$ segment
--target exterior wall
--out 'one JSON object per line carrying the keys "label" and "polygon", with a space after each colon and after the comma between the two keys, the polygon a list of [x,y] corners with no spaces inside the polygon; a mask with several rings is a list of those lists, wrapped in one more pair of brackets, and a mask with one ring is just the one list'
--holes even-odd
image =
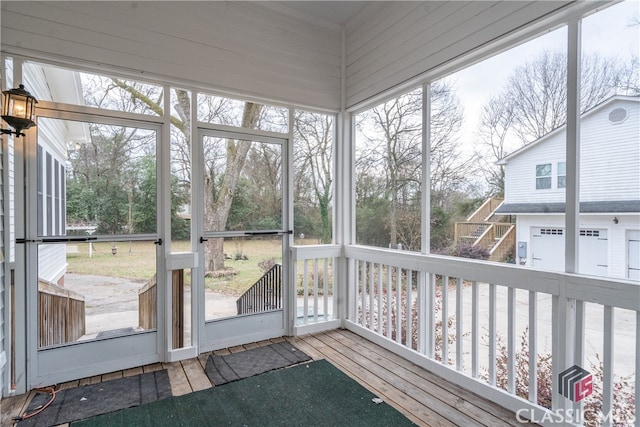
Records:
{"label": "exterior wall", "polygon": [[410,80],[496,40],[508,33],[524,27],[542,17],[569,4],[561,1],[529,2],[509,1],[505,2],[485,1],[460,2],[456,1],[440,2],[371,2],[366,8],[347,24],[347,78],[346,82],[347,106],[352,106],[380,93]]}
{"label": "exterior wall", "polygon": [[341,35],[339,31],[290,17],[259,3],[238,2],[8,2],[2,1],[2,51],[10,53],[14,51],[76,62],[90,66],[110,65],[129,75],[154,76],[181,83],[190,82],[195,86],[211,88],[302,105],[337,110],[340,105],[341,59]]}
{"label": "exterior wall", "polygon": [[[65,207],[62,181],[66,178],[63,171],[66,161],[66,154],[67,130],[59,121],[47,120],[41,120],[38,124],[38,160],[42,166],[39,172],[42,186],[42,194],[38,194],[38,211],[39,215],[38,233],[43,236],[65,235],[64,212]],[[38,278],[53,283],[58,283],[66,271],[66,246],[59,244],[40,244],[38,248]],[[29,83],[29,89],[33,90],[32,94],[37,94],[38,99],[51,100],[50,85],[41,67],[25,67],[25,78]],[[59,197],[57,209],[55,197],[56,193]],[[56,173],[58,177],[58,187],[56,190]],[[47,192],[50,188],[52,194],[48,197]],[[46,164],[49,159],[50,165]]]}
{"label": "exterior wall", "polygon": [[[614,215],[580,215],[580,229],[607,229],[608,248],[607,252],[608,264],[608,277],[626,278],[628,261],[627,256],[627,242],[628,230],[640,230],[640,214],[616,214],[618,225],[613,222]],[[517,215],[516,238],[517,242],[527,242],[527,256],[525,265],[532,266],[532,227],[565,228],[564,215]]]}
{"label": "exterior wall", "polygon": [[[640,103],[636,101],[616,100],[589,114],[584,115],[581,128],[580,201],[591,201],[640,200],[640,148],[638,132],[640,128]],[[566,160],[566,137],[563,129],[552,134],[507,161],[505,172],[505,203],[557,203],[565,201],[565,189],[557,189],[557,164]],[[552,163],[552,189],[535,190],[536,164]],[[610,111],[623,106],[628,112],[627,120],[613,125],[608,119]]]}

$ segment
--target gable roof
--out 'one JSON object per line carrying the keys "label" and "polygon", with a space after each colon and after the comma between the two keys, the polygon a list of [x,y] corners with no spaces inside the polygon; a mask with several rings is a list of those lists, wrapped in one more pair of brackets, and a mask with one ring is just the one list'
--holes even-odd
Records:
{"label": "gable roof", "polygon": [[[503,165],[513,158],[531,149],[558,134],[566,131],[566,124],[565,124],[551,131],[545,135],[515,151],[508,155],[497,161],[497,164]],[[612,104],[619,101],[628,101],[640,103],[640,96],[632,96],[614,95],[599,104],[584,112],[581,117],[582,120]]]}

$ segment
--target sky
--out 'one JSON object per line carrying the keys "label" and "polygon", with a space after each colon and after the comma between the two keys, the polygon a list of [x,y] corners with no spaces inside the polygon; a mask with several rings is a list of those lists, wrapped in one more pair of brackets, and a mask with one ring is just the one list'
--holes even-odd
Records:
{"label": "sky", "polygon": [[[472,141],[477,131],[478,119],[482,107],[493,95],[498,93],[515,67],[532,58],[544,50],[566,45],[567,31],[566,27],[562,27],[521,45],[458,72],[449,76],[458,89],[458,96],[464,106],[465,120],[462,131],[462,141]],[[583,19],[582,30],[582,52],[596,52],[608,56],[617,56],[627,61],[634,54],[639,56],[640,26],[631,24],[640,20],[640,0],[629,0],[607,8]]]}

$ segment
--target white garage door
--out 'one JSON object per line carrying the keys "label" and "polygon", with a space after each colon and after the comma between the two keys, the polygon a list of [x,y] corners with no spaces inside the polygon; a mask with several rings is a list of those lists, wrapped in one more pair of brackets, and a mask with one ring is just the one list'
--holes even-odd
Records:
{"label": "white garage door", "polygon": [[[564,271],[565,243],[564,229],[558,228],[532,227],[532,266],[540,269],[558,271]],[[603,276],[608,276],[608,242],[606,229],[581,229],[579,241],[579,272],[583,274]]]}
{"label": "white garage door", "polygon": [[608,247],[607,230],[599,229],[581,229],[579,241],[579,272],[583,274],[602,276],[608,276]]}
{"label": "white garage door", "polygon": [[640,231],[635,230],[628,232],[628,239],[627,243],[628,253],[628,271],[627,276],[629,279],[636,280],[640,281]]}
{"label": "white garage door", "polygon": [[532,266],[539,269],[558,271],[564,271],[564,230],[561,228],[546,228],[534,227],[532,230]]}

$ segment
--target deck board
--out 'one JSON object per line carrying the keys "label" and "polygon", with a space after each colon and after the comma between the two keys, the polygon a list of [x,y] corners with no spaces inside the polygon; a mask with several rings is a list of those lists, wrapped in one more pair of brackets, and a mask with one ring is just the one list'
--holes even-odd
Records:
{"label": "deck board", "polygon": [[193,391],[197,391],[207,389],[213,387],[201,364],[198,358],[190,359],[181,362],[186,375],[192,390]]}
{"label": "deck board", "polygon": [[[384,364],[391,362],[403,368],[402,372],[406,373],[408,370],[408,375],[404,377],[406,381],[410,381],[430,387],[437,387],[437,394],[444,404],[481,417],[479,420],[490,426],[497,425],[523,425],[516,422],[513,413],[502,407],[460,387],[450,383],[424,369],[418,367],[411,362],[393,353],[378,346],[372,346],[373,350],[379,355],[378,361]],[[344,344],[358,348],[364,346],[371,347],[371,342],[353,333],[339,330],[335,331],[338,335],[348,337],[349,341]]]}
{"label": "deck board", "polygon": [[494,415],[493,411],[487,412],[472,403],[478,397],[446,382],[438,378],[419,374],[426,373],[425,370],[379,347],[366,346],[357,340],[354,334],[346,335],[336,331],[323,335],[340,343],[350,353],[349,357],[356,362],[369,367],[371,373],[380,377],[385,382],[397,389],[399,394],[412,396],[422,404],[427,406],[444,418],[456,425],[509,426],[509,422]]}
{"label": "deck board", "polygon": [[[157,363],[69,382],[57,385],[58,389],[90,384],[140,373],[167,369],[173,394],[177,396],[212,387],[205,371],[207,358],[211,354],[226,355],[268,345],[277,342],[288,341],[315,360],[325,359],[341,370],[370,391],[398,410],[418,426],[520,426],[513,413],[502,407],[460,387],[449,383],[436,375],[350,331],[344,330],[334,330],[302,336],[272,339],[204,353],[193,359],[167,363]],[[30,393],[3,399],[0,427],[12,425],[11,418],[24,412],[34,393]]]}
{"label": "deck board", "polygon": [[[380,372],[373,372],[367,369],[368,358],[364,357],[364,363],[359,363],[344,353],[350,351],[341,345],[337,345],[326,334],[317,334],[312,337],[304,337],[313,345],[322,348],[323,356],[333,364],[389,404],[401,412],[414,423],[423,426],[445,426],[470,425],[468,422],[464,424],[457,424],[450,421],[433,410],[426,404],[417,400],[411,395],[403,393],[392,384],[386,381],[380,376]],[[317,340],[325,345],[318,345],[315,341]]]}

